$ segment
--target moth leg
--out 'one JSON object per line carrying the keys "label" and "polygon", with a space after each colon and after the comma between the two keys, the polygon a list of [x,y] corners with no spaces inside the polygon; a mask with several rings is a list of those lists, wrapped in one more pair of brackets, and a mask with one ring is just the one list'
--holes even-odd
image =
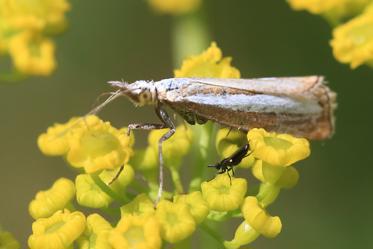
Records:
{"label": "moth leg", "polygon": [[144,124],[129,124],[127,130],[127,134],[129,137],[131,130],[139,129],[144,130],[149,130],[160,129],[169,128],[164,123],[160,124],[156,123],[148,123]]}
{"label": "moth leg", "polygon": [[166,127],[170,129],[170,130],[159,139],[158,143],[158,147],[159,167],[159,186],[157,198],[155,204],[156,205],[157,205],[161,198],[163,191],[164,179],[163,175],[164,169],[163,171],[164,166],[164,162],[163,158],[162,147],[163,142],[170,138],[175,133],[176,129],[175,125],[167,113],[161,108],[160,104],[158,104],[155,110],[158,117],[159,117]]}
{"label": "moth leg", "polygon": [[225,137],[228,137],[233,128],[231,127],[230,127]]}
{"label": "moth leg", "polygon": [[116,174],[111,180],[108,184],[109,185],[111,185],[114,181],[118,179],[118,178],[122,172],[124,168],[124,165],[122,165]]}

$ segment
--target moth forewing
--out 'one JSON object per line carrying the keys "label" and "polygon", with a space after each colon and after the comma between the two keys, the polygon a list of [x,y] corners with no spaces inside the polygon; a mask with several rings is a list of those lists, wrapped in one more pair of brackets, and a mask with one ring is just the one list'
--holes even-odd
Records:
{"label": "moth forewing", "polygon": [[335,94],[325,85],[323,76],[308,76],[306,77],[269,78],[253,79],[223,79],[175,78],[163,80],[154,83],[157,90],[159,100],[172,108],[179,113],[191,124],[197,123],[201,120],[211,120],[226,126],[247,131],[252,128],[261,127],[271,131],[293,134],[297,136],[320,140],[330,137],[334,131],[333,112],[335,108]]}

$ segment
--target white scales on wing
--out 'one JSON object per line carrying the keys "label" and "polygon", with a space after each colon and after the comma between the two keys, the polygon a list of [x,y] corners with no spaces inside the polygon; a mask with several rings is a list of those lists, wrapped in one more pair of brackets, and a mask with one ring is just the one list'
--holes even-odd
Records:
{"label": "white scales on wing", "polygon": [[[252,112],[275,113],[298,114],[318,114],[322,112],[322,108],[320,106],[316,101],[312,100],[295,100],[288,97],[282,96],[277,96],[261,94],[253,95],[238,94],[232,95],[222,95],[218,96],[210,94],[200,94],[192,96],[188,96],[184,98],[184,101],[221,107],[223,109],[230,109],[236,111]],[[183,101],[183,98],[179,98],[178,101]]]}
{"label": "white scales on wing", "polygon": [[[154,83],[158,91],[163,98],[173,102],[188,102],[213,106],[236,111],[272,113],[301,114],[321,114],[322,108],[315,98],[307,98],[303,95],[302,97],[298,96],[294,98],[287,96],[290,92],[294,93],[298,93],[307,85],[316,80],[316,77],[310,77],[312,80],[304,81],[300,81],[296,79],[286,78],[280,79],[283,83],[276,82],[275,78],[264,78],[251,80],[243,79],[211,79],[187,78],[165,79]],[[249,91],[258,92],[258,94],[225,94],[215,95],[202,90],[210,85],[219,88],[225,87]],[[258,86],[264,92],[257,91]],[[280,84],[282,92],[278,89]],[[256,88],[252,85],[255,84]]]}

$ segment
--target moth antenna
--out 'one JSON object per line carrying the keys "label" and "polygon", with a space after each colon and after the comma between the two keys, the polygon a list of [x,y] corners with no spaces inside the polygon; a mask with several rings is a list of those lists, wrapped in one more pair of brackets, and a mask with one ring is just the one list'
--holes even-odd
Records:
{"label": "moth antenna", "polygon": [[111,95],[114,93],[112,92],[105,92],[101,94],[95,99],[95,100],[91,107],[91,109],[93,109],[97,106],[98,106],[102,97],[107,95]]}
{"label": "moth antenna", "polygon": [[119,89],[110,95],[105,101],[94,108],[89,112],[84,116],[93,115],[94,115],[101,111],[105,106],[117,98],[122,94],[122,90]]}

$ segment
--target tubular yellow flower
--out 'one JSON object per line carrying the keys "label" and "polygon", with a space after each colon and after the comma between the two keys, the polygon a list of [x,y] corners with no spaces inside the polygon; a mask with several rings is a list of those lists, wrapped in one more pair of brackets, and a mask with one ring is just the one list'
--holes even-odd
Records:
{"label": "tubular yellow flower", "polygon": [[244,245],[248,244],[254,241],[260,234],[254,229],[246,222],[244,220],[239,226],[236,230],[235,233],[233,240],[229,241],[225,241],[224,244],[225,248],[230,249],[237,249]]}
{"label": "tubular yellow flower", "polygon": [[337,60],[343,63],[350,63],[351,68],[355,68],[365,63],[373,66],[373,34],[372,30],[373,24],[373,11],[366,11],[366,12],[354,18],[346,23],[339,26],[334,29],[333,34],[333,38],[330,43],[333,49],[333,53]]}
{"label": "tubular yellow flower", "polygon": [[197,224],[202,222],[205,219],[209,212],[209,208],[207,202],[204,200],[200,191],[196,191],[191,193],[183,195],[178,195],[174,196],[174,202],[177,204],[186,204],[191,214],[195,220]]}
{"label": "tubular yellow flower", "polygon": [[242,203],[247,190],[247,181],[242,178],[236,178],[232,177],[231,182],[227,174],[219,174],[212,180],[208,182],[203,182],[201,185],[202,193],[203,197],[207,202],[211,210],[220,211],[231,211],[236,209],[240,207]]}
{"label": "tubular yellow flower", "polygon": [[194,231],[196,227],[195,221],[193,217],[189,211],[187,205],[183,204],[175,203],[165,200],[161,200],[157,205],[156,216],[157,219],[160,224],[161,232],[161,237],[168,242],[173,243],[180,241],[186,238],[191,235]]}
{"label": "tubular yellow flower", "polygon": [[[169,167],[177,167],[181,164],[181,159],[187,154],[190,148],[192,140],[192,132],[189,126],[181,125],[176,128],[176,131],[174,135],[163,143],[163,153],[165,165]],[[161,137],[169,130],[167,129],[163,129],[159,130],[154,130],[150,132],[148,139],[149,146],[156,152],[151,154],[158,156],[158,142]],[[156,163],[158,160],[156,157]]]}
{"label": "tubular yellow flower", "polygon": [[70,247],[73,243],[84,231],[86,223],[85,216],[80,212],[75,212],[71,213],[67,210],[60,210],[48,218],[42,218],[37,220],[32,224],[32,228],[33,234],[29,237],[28,242],[30,249],[65,249]]}
{"label": "tubular yellow flower", "polygon": [[16,68],[22,73],[32,75],[41,75],[46,76],[52,73],[56,65],[55,61],[54,54],[55,47],[53,42],[47,38],[37,37],[31,32],[26,31],[16,35],[10,40],[9,45],[9,53]]}
{"label": "tubular yellow flower", "polygon": [[145,194],[144,193],[137,196],[129,203],[121,207],[121,216],[123,217],[127,215],[132,215],[136,216],[143,215],[153,215],[155,211],[154,208],[154,204],[150,198]]}
{"label": "tubular yellow flower", "polygon": [[37,142],[39,148],[45,155],[52,156],[59,156],[64,155],[68,152],[69,148],[69,144],[68,135],[73,127],[79,124],[77,122],[78,118],[74,117],[67,122],[63,124],[57,123],[47,129],[47,131],[39,136]]}
{"label": "tubular yellow flower", "polygon": [[131,158],[130,163],[139,170],[150,170],[156,168],[158,165],[158,157],[156,149],[154,146],[149,146],[144,149],[135,150],[134,156]]}
{"label": "tubular yellow flower", "polygon": [[67,160],[72,166],[80,168],[80,167],[84,167],[86,173],[93,173],[107,169],[111,170],[127,163],[130,157],[133,153],[132,146],[134,142],[133,136],[129,137],[126,134],[126,130],[124,129],[119,130],[111,126],[109,122],[104,122],[96,117],[94,116],[89,116],[84,120],[84,124],[86,124],[76,128],[69,138],[70,149],[67,154]]}
{"label": "tubular yellow flower", "polygon": [[0,248],[3,249],[19,249],[20,247],[20,243],[16,240],[15,239],[11,233],[4,231],[0,231]]}
{"label": "tubular yellow flower", "polygon": [[76,185],[76,192],[77,202],[82,206],[93,208],[101,208],[108,207],[112,201],[112,200],[113,199],[100,189],[100,187],[95,184],[93,180],[89,174],[81,174],[76,177],[75,183]]}
{"label": "tubular yellow flower", "polygon": [[129,215],[121,219],[116,227],[110,232],[109,237],[109,242],[113,249],[159,249],[161,246],[160,230],[159,225],[155,217],[151,216],[133,216]]}
{"label": "tubular yellow flower", "polygon": [[262,160],[274,166],[280,166],[284,167],[289,166],[298,161],[304,159],[310,155],[310,151],[309,144],[308,140],[301,138],[297,138],[287,134],[279,134],[266,132],[264,129],[251,129],[248,133],[247,137],[252,151],[253,156],[258,159]]}
{"label": "tubular yellow flower", "polygon": [[216,43],[212,42],[209,48],[201,54],[196,56],[192,56],[184,61],[182,65],[181,69],[175,70],[174,73],[175,77],[196,77],[219,78],[240,78],[240,74],[239,70],[231,66],[231,58],[229,57],[222,58],[222,51],[218,48]]}
{"label": "tubular yellow flower", "polygon": [[58,29],[65,24],[65,12],[70,9],[69,3],[65,0],[38,0],[34,1],[20,0],[2,0],[0,3],[0,15],[7,19],[12,26],[19,29],[25,29],[42,30],[47,28],[50,29]]}
{"label": "tubular yellow flower", "polygon": [[148,0],[149,3],[153,9],[161,13],[168,14],[172,14],[177,15],[184,14],[195,11],[200,5],[201,4],[201,0]]}
{"label": "tubular yellow flower", "polygon": [[36,194],[35,199],[30,202],[29,207],[29,212],[31,216],[35,219],[41,218],[45,218],[50,216],[58,210],[64,209],[71,201],[75,194],[75,188],[74,184],[71,180],[64,178],[60,178],[53,184],[51,188],[45,191],[41,191]]}
{"label": "tubular yellow flower", "polygon": [[262,182],[267,182],[275,185],[282,188],[290,188],[294,187],[297,183],[299,179],[299,174],[297,170],[293,167],[288,167],[284,168],[271,165],[261,160],[257,160],[252,169],[253,174],[256,178]]}
{"label": "tubular yellow flower", "polygon": [[[240,148],[246,144],[247,142],[246,134],[237,130],[231,130],[230,132],[228,128],[223,128],[218,131],[216,138],[216,148],[219,154],[222,158],[226,158],[230,156]],[[245,168],[249,168],[250,167],[254,164],[255,160],[255,158],[251,155],[247,156],[249,157],[245,157],[237,167]]]}
{"label": "tubular yellow flower", "polygon": [[104,219],[104,218],[97,214],[92,214],[87,217],[86,224],[86,229],[83,236],[78,240],[79,244],[79,249],[112,249],[112,248],[108,241],[108,237],[109,233],[112,229],[110,223]]}
{"label": "tubular yellow flower", "polygon": [[268,215],[263,208],[259,205],[258,201],[255,197],[250,196],[246,197],[242,206],[241,210],[246,222],[259,233],[266,237],[272,238],[277,236],[281,232],[282,224],[280,218],[277,216],[273,217]]}

